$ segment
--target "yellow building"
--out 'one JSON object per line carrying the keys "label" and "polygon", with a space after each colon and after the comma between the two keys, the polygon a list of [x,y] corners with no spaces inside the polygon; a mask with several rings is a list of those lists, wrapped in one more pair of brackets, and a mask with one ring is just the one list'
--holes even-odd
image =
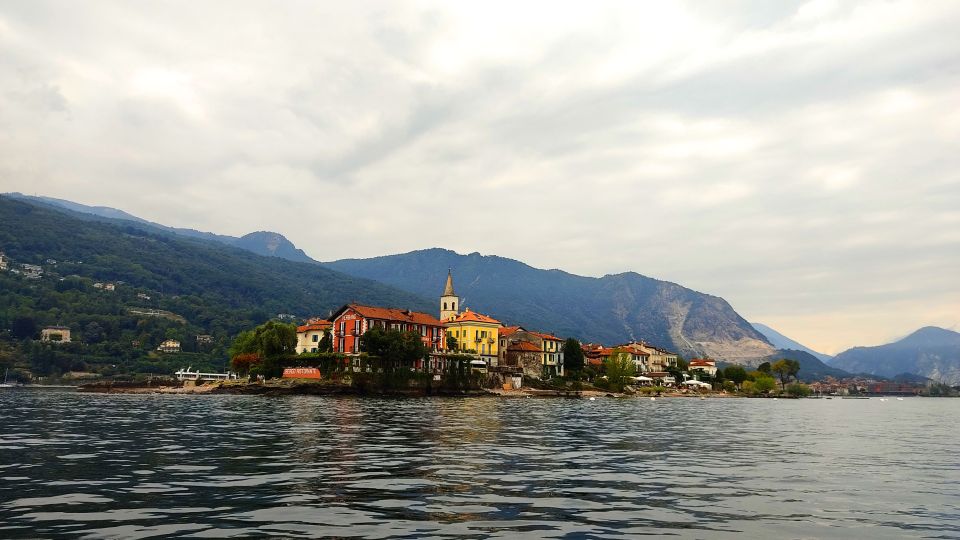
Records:
{"label": "yellow building", "polygon": [[448,272],[445,288],[440,300],[440,319],[445,325],[449,345],[451,337],[456,341],[455,352],[475,354],[486,362],[488,366],[495,365],[498,353],[498,333],[501,323],[493,318],[466,309],[463,313],[459,312],[459,298],[456,294],[453,287],[452,273]]}
{"label": "yellow building", "polygon": [[498,330],[501,326],[500,322],[490,317],[467,310],[444,323],[447,332],[448,344],[451,337],[456,340],[458,352],[476,354],[489,365],[495,365],[498,353]]}

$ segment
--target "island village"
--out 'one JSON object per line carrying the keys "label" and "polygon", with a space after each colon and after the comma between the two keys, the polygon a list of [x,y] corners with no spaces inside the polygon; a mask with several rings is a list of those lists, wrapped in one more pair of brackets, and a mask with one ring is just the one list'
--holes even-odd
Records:
{"label": "island village", "polygon": [[[187,366],[172,374],[188,387],[210,390],[209,382],[261,383],[271,380],[289,385],[307,384],[350,385],[367,373],[382,381],[385,374],[401,371],[415,376],[397,383],[396,376],[390,394],[408,386],[417,391],[439,387],[457,393],[467,389],[500,394],[515,392],[526,394],[543,391],[566,395],[588,391],[649,394],[772,396],[777,395],[915,395],[925,393],[925,385],[856,376],[839,380],[829,377],[801,385],[798,363],[786,360],[761,364],[755,369],[734,364],[725,366],[710,358],[693,358],[688,361],[661,346],[640,340],[609,346],[560,337],[543,329],[507,323],[465,306],[455,290],[453,273],[448,270],[436,315],[407,309],[348,303],[326,317],[309,318],[297,327],[287,323],[303,319],[291,314],[278,314],[274,322],[289,329],[289,346],[273,365],[255,350],[232,353],[229,371],[207,372]],[[46,277],[45,269],[38,265],[13,263],[0,251],[0,268],[29,281]],[[69,326],[53,325],[39,328],[39,343],[50,345],[70,344],[74,339]],[[183,349],[180,340],[167,338],[153,346],[154,354],[178,356]],[[183,320],[176,314],[155,308],[129,308],[130,313],[140,316]],[[401,354],[384,346],[383,338],[396,340],[403,336],[418,346]],[[92,282],[93,289],[113,294],[124,282]],[[197,334],[194,348],[211,346],[214,336]],[[83,385],[94,391],[115,387],[113,380]],[[137,301],[149,301],[152,297],[147,292],[136,292]],[[59,261],[46,259],[47,267],[55,269]]]}
{"label": "island village", "polygon": [[[359,369],[364,340],[371,330],[413,332],[418,335],[427,353],[424,358],[415,360],[409,367],[416,371],[432,374],[438,380],[451,370],[450,360],[467,361],[471,373],[485,375],[488,384],[507,390],[522,388],[527,383],[565,376],[565,340],[550,333],[517,325],[506,325],[493,317],[474,311],[463,305],[455,290],[452,272],[448,271],[445,286],[439,300],[438,317],[422,312],[352,303],[343,306],[326,319],[315,318],[297,328],[296,352],[301,355],[321,352],[325,343],[328,350],[339,355]],[[678,354],[638,340],[611,348],[592,343],[580,344],[586,364],[601,373],[605,362],[615,355],[621,355],[632,365],[630,382],[639,386],[675,386],[678,380],[672,372],[678,365]],[[716,362],[708,359],[696,359],[690,362],[690,372],[680,384],[692,387],[711,387],[709,383],[697,381],[701,375],[713,376],[716,372]],[[307,368],[289,368],[284,371],[284,378],[318,377],[319,370]]]}

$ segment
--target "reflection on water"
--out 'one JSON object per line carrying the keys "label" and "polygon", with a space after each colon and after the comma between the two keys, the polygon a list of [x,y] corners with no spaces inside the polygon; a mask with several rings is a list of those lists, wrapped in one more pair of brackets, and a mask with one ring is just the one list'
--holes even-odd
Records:
{"label": "reflection on water", "polygon": [[231,396],[135,396],[15,391],[0,392],[0,537],[234,537],[238,536],[445,537],[576,537],[673,536],[685,538],[960,538],[960,459],[957,452],[960,400],[909,399],[904,401],[854,400],[633,400],[439,399],[271,398]]}

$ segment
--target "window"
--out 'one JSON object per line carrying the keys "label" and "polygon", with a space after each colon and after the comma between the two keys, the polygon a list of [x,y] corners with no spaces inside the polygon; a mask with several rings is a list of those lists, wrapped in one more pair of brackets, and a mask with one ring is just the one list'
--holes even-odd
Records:
{"label": "window", "polygon": [[451,310],[456,311],[457,307],[456,309],[456,304],[455,302],[453,303],[452,304]]}
{"label": "window", "polygon": [[316,343],[317,342],[319,341],[319,337],[317,334],[313,334],[312,337],[312,341]]}
{"label": "window", "polygon": [[447,304],[445,301],[443,304],[443,310],[447,311]]}

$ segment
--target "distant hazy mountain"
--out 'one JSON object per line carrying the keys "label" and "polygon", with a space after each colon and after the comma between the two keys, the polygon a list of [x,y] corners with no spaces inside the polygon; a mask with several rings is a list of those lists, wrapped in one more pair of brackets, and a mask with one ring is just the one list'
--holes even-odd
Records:
{"label": "distant hazy mountain", "polygon": [[722,298],[697,292],[673,283],[657,280],[631,272],[595,278],[579,276],[558,270],[541,270],[511,259],[474,253],[465,256],[443,249],[430,249],[403,254],[365,259],[353,259],[324,263],[328,267],[347,274],[375,280],[429,298],[438,298],[442,291],[448,267],[452,268],[456,290],[463,306],[492,315],[505,322],[610,345],[640,339],[677,351],[688,357],[706,355],[731,362],[752,363],[773,353],[775,349]]}
{"label": "distant hazy mountain", "polygon": [[829,362],[833,356],[817,352],[803,345],[767,326],[761,323],[750,323],[753,327],[766,337],[771,344],[778,349],[803,351],[808,353],[823,362]]}
{"label": "distant hazy mountain", "polygon": [[280,233],[261,231],[248,234],[240,238],[183,228],[176,228],[149,221],[118,209],[101,206],[91,206],[56,198],[24,195],[19,193],[5,193],[8,197],[34,203],[39,203],[76,212],[105,218],[132,221],[183,236],[218,242],[238,247],[259,255],[277,257],[298,262],[317,262],[295,246]]}
{"label": "distant hazy mountain", "polygon": [[823,379],[828,376],[839,378],[849,377],[851,374],[843,370],[827,365],[813,355],[806,351],[801,350],[781,349],[763,360],[773,362],[784,358],[798,361],[801,367],[799,374],[799,378],[803,381],[809,382]]}
{"label": "distant hazy mountain", "polygon": [[882,346],[868,347],[855,347],[839,354],[831,361],[831,366],[853,372],[862,372],[891,377],[906,373],[910,373],[951,384],[960,384],[960,333],[936,327],[925,327],[896,342]]}

